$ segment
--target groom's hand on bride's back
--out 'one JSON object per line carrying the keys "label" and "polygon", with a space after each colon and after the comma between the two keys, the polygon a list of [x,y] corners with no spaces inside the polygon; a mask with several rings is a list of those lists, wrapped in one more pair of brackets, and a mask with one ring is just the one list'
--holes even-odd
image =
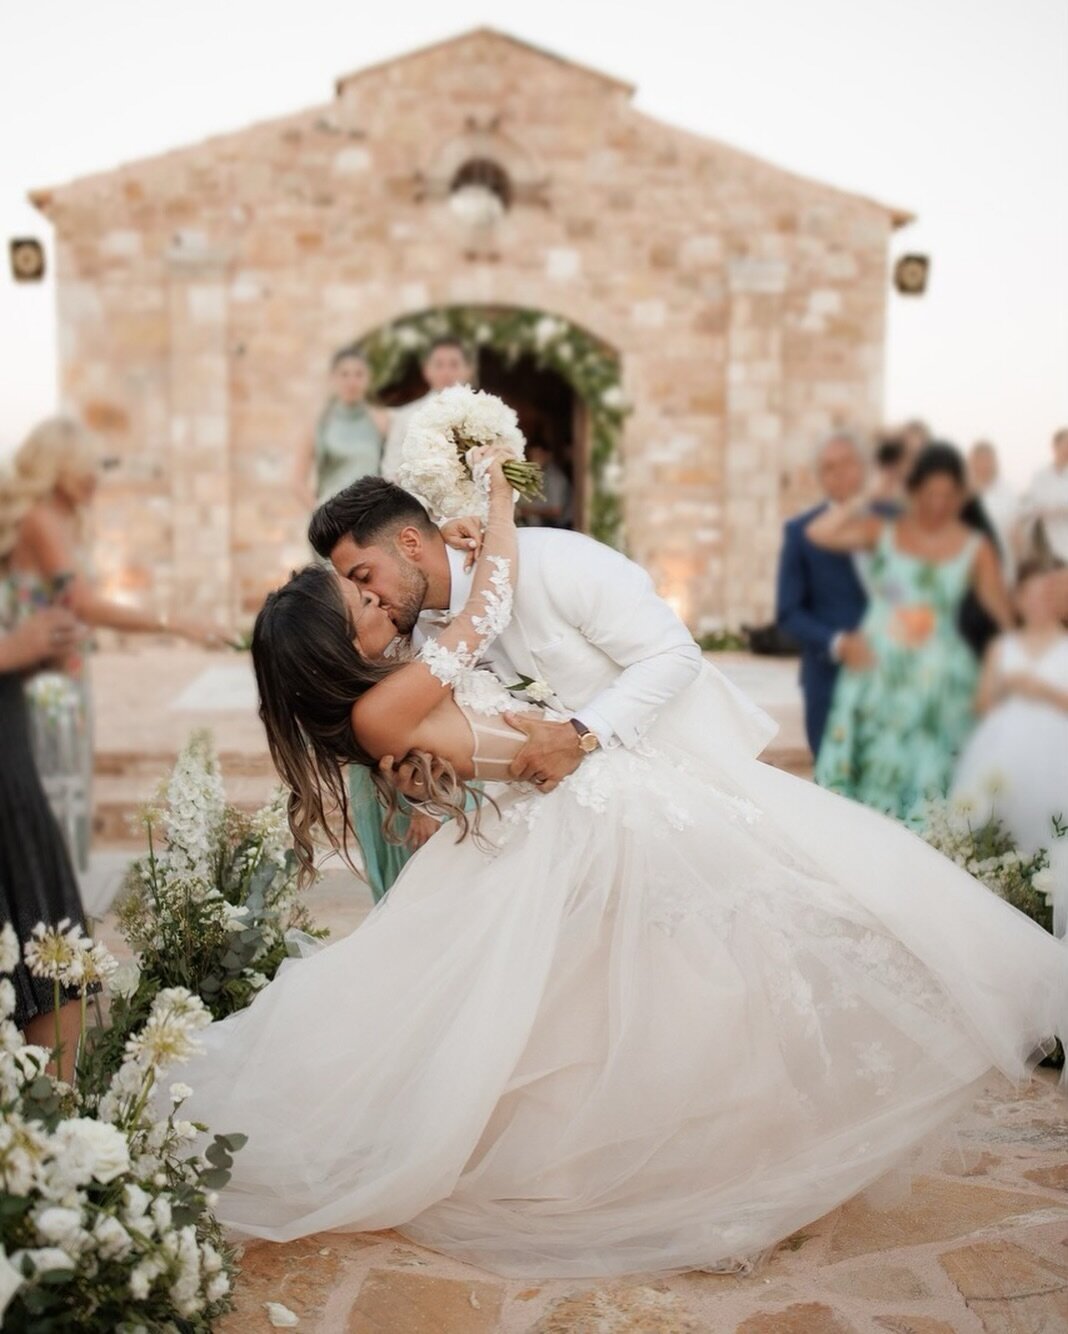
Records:
{"label": "groom's hand on bride's back", "polygon": [[532,782],[543,793],[549,793],[565,778],[577,769],[583,758],[578,734],[570,722],[549,722],[526,714],[504,713],[504,721],[511,727],[527,736],[528,740],[516,755],[510,767],[511,776],[518,780]]}

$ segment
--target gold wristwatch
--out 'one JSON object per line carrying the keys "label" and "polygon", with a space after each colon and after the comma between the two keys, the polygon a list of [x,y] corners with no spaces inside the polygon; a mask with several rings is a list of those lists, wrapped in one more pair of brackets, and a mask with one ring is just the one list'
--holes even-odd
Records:
{"label": "gold wristwatch", "polygon": [[570,723],[578,735],[580,751],[584,754],[591,754],[600,747],[599,737],[584,724],[576,718],[570,718]]}

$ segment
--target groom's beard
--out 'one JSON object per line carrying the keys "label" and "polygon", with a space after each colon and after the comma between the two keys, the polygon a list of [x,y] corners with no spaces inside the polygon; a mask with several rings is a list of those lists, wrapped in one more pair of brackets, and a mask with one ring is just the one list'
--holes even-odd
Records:
{"label": "groom's beard", "polygon": [[397,563],[402,585],[400,597],[388,609],[390,617],[400,635],[407,636],[411,634],[423,609],[428,587],[428,578],[418,567],[405,560]]}

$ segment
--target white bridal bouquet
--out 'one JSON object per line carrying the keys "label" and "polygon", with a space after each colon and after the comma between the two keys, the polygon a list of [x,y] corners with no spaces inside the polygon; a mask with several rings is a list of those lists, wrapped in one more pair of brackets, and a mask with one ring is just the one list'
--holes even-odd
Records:
{"label": "white bridal bouquet", "polygon": [[472,514],[485,516],[487,501],[466,460],[469,449],[498,443],[516,456],[504,465],[504,474],[518,493],[531,500],[542,495],[542,472],[539,466],[524,460],[525,441],[515,412],[496,396],[464,386],[456,386],[441,392],[414,415],[403,444],[402,463],[398,473],[398,484],[420,496],[438,517],[448,519]]}

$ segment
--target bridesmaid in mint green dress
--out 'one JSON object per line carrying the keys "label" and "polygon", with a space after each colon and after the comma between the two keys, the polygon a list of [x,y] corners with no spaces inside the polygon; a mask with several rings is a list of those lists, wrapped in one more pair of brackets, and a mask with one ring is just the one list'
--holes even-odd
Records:
{"label": "bridesmaid in mint green dress", "polygon": [[[298,455],[294,479],[295,488],[310,510],[365,475],[380,475],[383,451],[390,424],[389,411],[367,403],[370,375],[368,366],[358,348],[342,347],[331,361],[331,396],[319,418],[314,431]],[[375,902],[386,894],[413,852],[407,842],[395,843],[386,839],[383,829],[382,811],[367,769],[353,765],[349,770],[351,820]],[[408,820],[402,817],[396,835],[407,840]]]}
{"label": "bridesmaid in mint green dress", "polygon": [[920,828],[926,803],[947,793],[958,756],[973,727],[979,663],[957,628],[961,605],[970,589],[1003,629],[1012,623],[1012,611],[996,553],[988,538],[966,527],[959,518],[966,496],[963,463],[953,446],[932,443],[919,453],[907,482],[908,505],[899,517],[889,520],[872,514],[863,500],[824,511],[807,530],[812,542],[832,550],[860,553],[870,602],[861,628],[871,654],[867,669],[841,671],[814,776],[821,785]]}

